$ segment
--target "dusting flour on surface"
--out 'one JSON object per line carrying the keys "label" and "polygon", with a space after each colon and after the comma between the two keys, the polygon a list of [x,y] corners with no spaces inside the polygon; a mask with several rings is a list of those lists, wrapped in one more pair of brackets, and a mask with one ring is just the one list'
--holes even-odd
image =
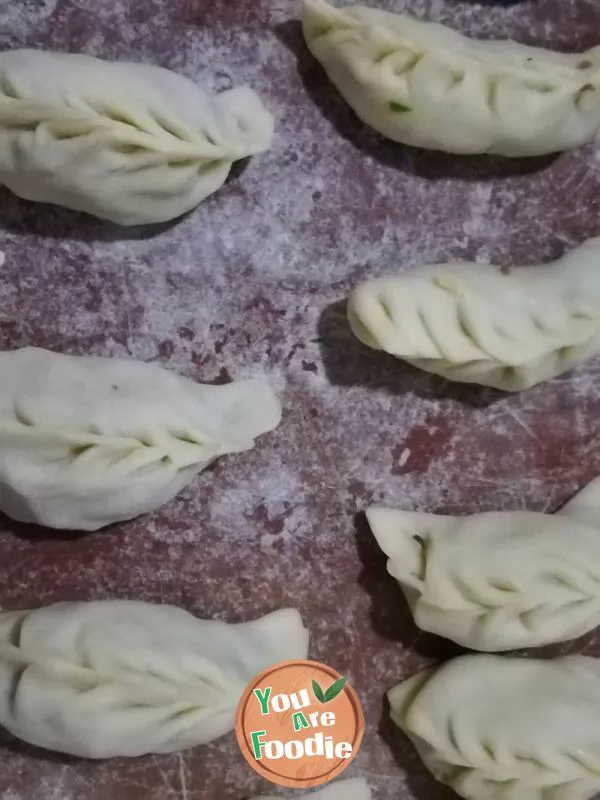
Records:
{"label": "dusting flour on surface", "polygon": [[[299,6],[295,0],[153,0],[144,1],[26,0],[0,9],[0,42],[4,47],[35,46],[159,64],[219,90],[246,83],[258,91],[278,121],[272,150],[248,162],[223,188],[184,219],[158,230],[122,229],[60,209],[23,202],[3,191],[0,215],[0,348],[35,344],[68,353],[131,357],[154,362],[201,381],[265,375],[283,400],[284,418],[278,430],[260,439],[254,451],[222,459],[169,505],[148,516],[94,535],[72,538],[0,521],[0,606],[14,608],[75,599],[134,598],[180,605],[199,615],[233,621],[252,618],[284,605],[297,605],[312,633],[311,655],[349,676],[364,705],[368,731],[352,771],[370,779],[376,800],[443,800],[449,796],[424,771],[410,747],[381,723],[384,691],[423,666],[452,652],[447,644],[418,632],[360,513],[370,502],[384,502],[414,509],[458,513],[507,508],[554,509],[600,471],[600,361],[519,395],[450,384],[361,346],[348,330],[343,302],[351,288],[367,278],[444,260],[473,260],[511,265],[548,261],[599,231],[600,166],[593,145],[574,153],[528,162],[428,154],[383,140],[360,124],[305,49],[296,19]],[[0,799],[11,800],[236,800],[273,791],[251,773],[231,736],[184,754],[97,763],[62,759],[16,745],[0,749]],[[477,36],[507,36],[564,50],[582,50],[599,42],[600,6],[582,0],[485,4],[443,0],[379,0],[382,7],[444,22]],[[586,652],[600,654],[593,636],[585,642]]]}

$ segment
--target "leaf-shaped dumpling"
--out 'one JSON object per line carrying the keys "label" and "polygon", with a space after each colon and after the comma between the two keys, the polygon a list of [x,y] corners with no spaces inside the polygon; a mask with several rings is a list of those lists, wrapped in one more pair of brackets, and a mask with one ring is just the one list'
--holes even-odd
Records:
{"label": "leaf-shaped dumpling", "polygon": [[600,661],[586,656],[570,656],[552,660],[543,660],[484,655],[467,655],[408,679],[389,692],[392,719],[410,738],[427,768],[441,781],[469,800],[587,800],[600,791]]}
{"label": "leaf-shaped dumpling", "polygon": [[600,624],[600,479],[596,479],[560,511],[552,515],[532,512],[494,512],[455,517],[374,506],[367,510],[368,521],[379,544],[388,557],[388,570],[401,584],[417,625],[422,629],[443,636],[471,649],[487,651],[501,651],[563,641],[585,634]]}
{"label": "leaf-shaped dumpling", "polygon": [[236,88],[215,96],[183,76],[152,65],[104,61],[90,56],[29,50],[17,50],[0,53],[0,182],[24,199],[58,204],[126,225],[168,221],[190,210],[223,184],[234,161],[268,149],[272,137],[273,119],[256,94],[247,87]]}
{"label": "leaf-shaped dumpling", "polygon": [[362,120],[388,138],[411,145],[462,154],[493,153],[514,157],[539,155],[579,146],[592,138],[600,125],[600,47],[579,55],[558,53],[509,41],[472,40],[445,26],[360,5],[336,9],[323,0],[304,0],[303,27],[308,47],[322,65],[334,85]]}
{"label": "leaf-shaped dumpling", "polygon": [[172,606],[130,601],[111,601],[60,603],[38,610],[0,614],[0,725],[17,737],[38,746],[86,758],[102,758],[171,752],[209,742],[233,729],[237,705],[250,679],[276,662],[307,658],[308,636],[297,610],[285,609],[248,623],[230,625],[221,622],[200,620],[183,610]]}
{"label": "leaf-shaped dumpling", "polygon": [[[359,778],[352,778],[331,784],[315,792],[296,798],[296,800],[371,800],[372,796],[371,792],[366,780]],[[273,796],[264,797],[260,796],[257,800],[280,800],[280,798]]]}
{"label": "leaf-shaped dumpling", "polygon": [[268,385],[254,380],[234,382],[223,386],[202,385],[151,364],[122,359],[73,357],[33,348],[0,353],[0,510],[16,520],[41,524],[54,528],[94,530],[118,521],[132,519],[169,501],[203,469],[222,454],[241,452],[252,447],[257,436],[278,426],[282,408]]}
{"label": "leaf-shaped dumpling", "polygon": [[348,306],[349,322],[354,333],[366,346],[383,350],[420,368],[454,381],[476,383],[510,391],[520,391],[571,369],[600,351],[600,237],[589,241],[552,264],[504,269],[496,266],[473,263],[455,263],[421,266],[401,275],[372,279],[359,286],[351,295]]}

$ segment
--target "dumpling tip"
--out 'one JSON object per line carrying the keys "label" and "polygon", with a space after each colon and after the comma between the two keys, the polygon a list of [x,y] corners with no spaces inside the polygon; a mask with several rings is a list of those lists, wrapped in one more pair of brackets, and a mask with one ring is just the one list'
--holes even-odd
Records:
{"label": "dumpling tip", "polygon": [[217,96],[218,102],[225,106],[235,119],[237,125],[236,138],[239,142],[239,158],[246,157],[266,151],[270,147],[274,135],[275,121],[273,116],[266,107],[257,93],[252,89],[246,86],[240,86],[226,91]]}
{"label": "dumpling tip", "polygon": [[237,381],[221,387],[223,394],[224,408],[222,416],[222,426],[232,439],[249,439],[253,440],[259,436],[275,429],[280,423],[282,415],[281,403],[269,384],[256,378],[243,381]]}
{"label": "dumpling tip", "polygon": [[364,320],[365,315],[361,312],[360,287],[349,298],[347,306],[347,316],[351,331],[360,342],[371,349],[381,350],[382,348],[374,334]]}
{"label": "dumpling tip", "polygon": [[327,3],[325,0],[303,0],[302,13],[302,21],[305,38],[309,41],[324,35],[330,32],[334,28],[347,25],[348,21],[348,15]]}
{"label": "dumpling tip", "polygon": [[272,659],[271,663],[287,660],[304,660],[308,657],[309,637],[309,631],[304,625],[300,612],[293,608],[284,608],[266,615],[262,618],[245,624],[257,628],[255,633],[265,643],[265,647],[271,654]]}
{"label": "dumpling tip", "polygon": [[365,511],[368,523],[379,546],[388,557],[388,572],[398,580],[416,588],[420,587],[425,577],[427,553],[427,539],[421,523],[423,516],[420,512],[409,512],[382,506],[372,506]]}

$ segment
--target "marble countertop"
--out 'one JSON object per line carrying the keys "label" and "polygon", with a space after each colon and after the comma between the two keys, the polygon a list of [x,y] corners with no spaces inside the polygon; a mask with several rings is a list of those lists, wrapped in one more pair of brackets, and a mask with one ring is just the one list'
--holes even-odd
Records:
{"label": "marble countertop", "polygon": [[[600,231],[600,160],[594,145],[560,157],[519,161],[428,154],[383,141],[359,123],[303,47],[294,0],[22,0],[0,8],[1,47],[41,47],[159,64],[220,89],[247,83],[259,92],[278,120],[274,148],[236,172],[226,186],[185,218],[158,230],[123,229],[60,209],[22,202],[2,190],[0,216],[0,348],[35,344],[66,353],[127,356],[154,362],[201,381],[265,375],[284,400],[284,422],[250,453],[224,458],[169,505],[139,520],[88,536],[53,533],[0,520],[0,605],[8,610],[71,599],[133,598],[178,604],[199,615],[237,622],[289,604],[299,608],[312,634],[311,655],[348,675],[363,701],[367,723],[365,742],[349,773],[368,777],[377,800],[447,800],[454,795],[434,783],[404,740],[391,732],[383,702],[384,692],[398,680],[453,651],[447,643],[418,632],[360,513],[377,500],[416,509],[463,513],[491,509],[553,510],[600,470],[600,360],[518,396],[453,385],[359,346],[345,323],[342,300],[359,280],[423,263],[464,258],[513,264],[548,261]],[[93,763],[45,753],[4,738],[0,750],[0,799],[22,800],[240,800],[269,788],[245,765],[232,734],[210,745],[176,755]],[[448,0],[380,0],[383,8],[412,11],[482,37],[502,36],[574,51],[599,43],[600,5],[594,0],[526,0],[520,3],[478,4]],[[594,635],[561,650],[600,654]]]}

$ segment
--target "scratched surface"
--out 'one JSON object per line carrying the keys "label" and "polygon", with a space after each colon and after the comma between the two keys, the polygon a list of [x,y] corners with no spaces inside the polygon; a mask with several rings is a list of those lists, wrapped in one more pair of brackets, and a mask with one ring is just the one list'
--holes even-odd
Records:
{"label": "scratched surface", "polygon": [[[285,415],[281,427],[250,453],[224,459],[170,505],[143,519],[86,537],[51,534],[0,520],[0,605],[9,609],[68,599],[135,598],[178,604],[202,616],[237,621],[286,605],[298,606],[312,632],[311,654],[350,676],[363,702],[368,726],[364,745],[350,772],[368,777],[378,800],[446,800],[451,794],[429,779],[402,738],[391,734],[382,697],[387,687],[452,650],[440,640],[418,634],[359,513],[369,502],[383,500],[415,509],[466,512],[487,509],[553,509],[600,470],[600,363],[594,363],[519,396],[453,386],[358,346],[347,329],[340,302],[359,280],[425,262],[464,258],[513,264],[552,259],[600,230],[600,160],[594,146],[553,159],[515,162],[430,155],[383,141],[360,125],[301,45],[295,0],[100,0],[25,0],[0,6],[0,47],[36,46],[160,64],[221,89],[245,82],[260,92],[278,120],[275,145],[187,218],[157,231],[125,230],[55,208],[29,205],[3,192],[0,215],[0,347],[34,344],[69,353],[129,356],[155,362],[200,380],[265,374],[284,399]],[[1,800],[239,800],[268,789],[245,765],[231,735],[211,745],[178,755],[90,763],[36,751],[7,739],[0,749]],[[595,0],[550,0],[478,5],[450,0],[380,0],[390,10],[408,9],[480,36],[513,36],[522,41],[575,51],[598,43],[600,4]],[[593,636],[562,649],[600,654]]]}

